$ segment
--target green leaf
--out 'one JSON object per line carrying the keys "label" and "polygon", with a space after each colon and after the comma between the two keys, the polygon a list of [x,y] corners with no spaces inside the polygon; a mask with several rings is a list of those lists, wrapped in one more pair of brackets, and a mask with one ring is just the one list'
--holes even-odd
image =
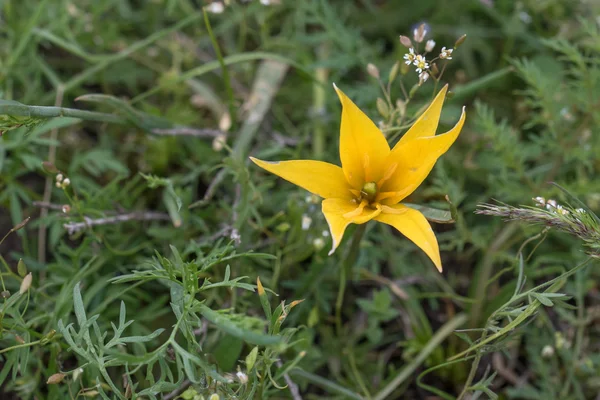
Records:
{"label": "green leaf", "polygon": [[455,221],[452,217],[451,212],[447,210],[443,210],[432,208],[427,206],[419,205],[408,203],[401,203],[419,211],[424,215],[427,220],[438,223],[454,223]]}
{"label": "green leaf", "polygon": [[282,339],[280,337],[267,335],[246,330],[239,327],[226,316],[226,314],[219,313],[209,308],[203,304],[199,304],[200,313],[209,321],[215,325],[224,332],[241,339],[248,343],[259,345],[271,345],[281,343]]}
{"label": "green leaf", "polygon": [[531,295],[533,297],[545,306],[550,307],[551,307],[555,304],[543,293],[538,293],[532,292]]}

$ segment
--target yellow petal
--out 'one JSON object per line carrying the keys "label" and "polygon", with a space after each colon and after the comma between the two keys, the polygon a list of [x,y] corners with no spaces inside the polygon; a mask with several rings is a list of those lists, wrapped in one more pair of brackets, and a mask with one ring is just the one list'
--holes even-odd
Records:
{"label": "yellow petal", "polygon": [[342,113],[340,132],[340,157],[344,173],[350,185],[356,189],[360,190],[365,182],[377,182],[383,174],[383,164],[390,151],[387,141],[382,133],[372,121],[338,88],[334,85],[343,108]]}
{"label": "yellow petal", "polygon": [[307,190],[312,193],[325,198],[332,198],[330,197],[351,199],[353,197],[348,184],[344,176],[342,169],[338,166],[324,162],[309,160],[301,160],[274,162],[265,161],[250,157],[253,162],[262,168],[286,180]]}
{"label": "yellow petal", "polygon": [[423,214],[416,210],[400,204],[389,207],[394,210],[393,213],[386,213],[385,210],[374,219],[392,226],[414,243],[426,253],[433,262],[440,273],[442,268],[437,240],[433,231],[429,223],[423,215]]}
{"label": "yellow petal", "polygon": [[460,118],[456,125],[449,131],[441,135],[426,137],[419,137],[399,145],[395,146],[386,161],[387,169],[394,165],[397,165],[391,177],[385,181],[379,192],[397,192],[396,195],[388,197],[384,200],[380,199],[384,204],[395,204],[402,200],[413,192],[424,180],[429,174],[438,158],[447,151],[457,138],[463,126],[466,116],[464,106]]}
{"label": "yellow petal", "polygon": [[350,223],[363,224],[376,217],[381,214],[381,207],[379,206],[375,209],[365,207],[361,208],[361,212],[355,215],[354,212],[361,206],[350,199],[329,198],[322,201],[322,211],[326,219],[329,226],[332,238],[332,248],[328,255],[334,254],[333,253],[339,245],[342,239],[345,230]]}
{"label": "yellow petal", "polygon": [[402,144],[420,137],[434,136],[438,126],[442,108],[447,91],[449,85],[445,85],[440,91],[425,112],[421,115],[407,132],[403,136],[394,148],[394,149]]}

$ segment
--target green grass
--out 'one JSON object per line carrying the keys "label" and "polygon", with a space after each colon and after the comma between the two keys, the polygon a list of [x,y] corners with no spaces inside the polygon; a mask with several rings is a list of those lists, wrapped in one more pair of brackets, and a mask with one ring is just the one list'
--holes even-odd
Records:
{"label": "green grass", "polygon": [[[0,3],[0,232],[1,309],[0,314],[0,398],[5,399],[207,399],[216,394],[223,399],[426,399],[590,399],[600,390],[600,348],[598,344],[598,221],[592,216],[600,210],[600,41],[599,8],[594,2],[441,0],[397,1],[283,0],[267,7],[258,1],[230,1],[222,14],[204,13],[200,0],[114,1],[26,0]],[[383,223],[350,226],[336,254],[327,256],[331,243],[319,199],[250,163],[248,156],[271,160],[317,159],[338,164],[340,105],[331,83],[341,88],[378,124],[394,145],[445,82],[452,92],[442,112],[440,133],[452,127],[465,104],[468,119],[457,142],[439,161],[422,186],[406,200],[429,216],[440,245],[444,272],[440,275],[424,253]],[[437,61],[442,78],[431,77],[420,86],[414,67],[405,67],[399,35],[410,37],[423,21],[436,44],[429,60],[467,34],[448,62]],[[557,200],[570,214],[531,212],[536,196]],[[476,214],[482,203],[493,203],[491,215]],[[70,184],[56,187],[58,171]]]}

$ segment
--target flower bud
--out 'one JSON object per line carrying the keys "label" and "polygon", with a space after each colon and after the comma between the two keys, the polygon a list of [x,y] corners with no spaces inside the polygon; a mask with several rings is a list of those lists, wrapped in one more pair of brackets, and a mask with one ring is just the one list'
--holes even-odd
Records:
{"label": "flower bud", "polygon": [[400,35],[399,39],[401,44],[407,48],[413,48],[413,46],[411,40],[406,36]]}
{"label": "flower bud", "polygon": [[390,114],[390,111],[387,103],[381,98],[377,98],[377,102],[376,103],[379,114],[384,118],[388,118]]}
{"label": "flower bud", "polygon": [[62,382],[66,375],[63,373],[56,373],[54,374],[48,378],[47,383],[48,384],[50,385],[55,384]]}
{"label": "flower bud", "polygon": [[388,80],[391,84],[395,79],[399,71],[400,63],[397,61],[392,67],[389,73],[388,78]]}
{"label": "flower bud", "polygon": [[23,258],[20,258],[17,267],[18,274],[22,277],[25,277],[27,274],[27,269],[26,265],[22,259]]}
{"label": "flower bud", "polygon": [[74,381],[77,381],[79,377],[80,377],[84,370],[80,367],[81,368],[77,368],[73,373],[72,377]]}
{"label": "flower bud", "polygon": [[458,48],[459,46],[463,44],[466,39],[467,35],[465,34],[464,34],[458,38],[455,43],[454,48]]}
{"label": "flower bud", "polygon": [[28,291],[32,283],[32,273],[30,272],[24,277],[20,287],[19,293],[22,295]]}
{"label": "flower bud", "polygon": [[373,64],[368,62],[367,69],[368,74],[374,78],[379,79],[380,77],[379,69]]}
{"label": "flower bud", "polygon": [[426,27],[425,23],[421,23],[418,28],[414,29],[413,34],[413,38],[417,43],[421,43],[424,39],[428,32],[426,28]]}
{"label": "flower bud", "polygon": [[7,290],[0,292],[0,297],[3,297],[1,298],[6,299],[10,297],[10,292]]}
{"label": "flower bud", "polygon": [[21,229],[25,226],[26,226],[29,221],[31,217],[27,217],[26,219],[22,221],[11,229],[12,232],[15,232]]}
{"label": "flower bud", "polygon": [[213,139],[212,146],[213,150],[217,152],[221,151],[224,147],[227,139],[225,134],[219,134]]}
{"label": "flower bud", "polygon": [[232,124],[231,117],[229,113],[230,112],[225,112],[221,117],[219,123],[219,128],[220,130],[225,132],[229,130],[230,129]]}
{"label": "flower bud", "polygon": [[435,42],[435,41],[430,39],[426,42],[425,51],[427,52],[431,52],[434,48],[436,43]]}

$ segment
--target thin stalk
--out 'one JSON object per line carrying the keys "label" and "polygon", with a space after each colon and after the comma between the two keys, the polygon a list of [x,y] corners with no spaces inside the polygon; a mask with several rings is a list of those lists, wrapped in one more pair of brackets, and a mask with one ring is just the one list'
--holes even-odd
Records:
{"label": "thin stalk", "polygon": [[[325,147],[325,133],[323,120],[323,116],[325,112],[325,105],[326,95],[325,86],[328,80],[329,71],[326,67],[321,67],[316,69],[316,80],[313,84],[313,102],[312,113],[314,113],[315,123],[314,132],[312,136],[312,143],[313,155],[315,159],[320,160],[322,159]],[[319,60],[327,59],[329,52],[329,47],[326,42],[320,46],[317,51]]]}
{"label": "thin stalk", "polygon": [[366,229],[366,223],[364,224],[360,224],[355,231],[347,254],[341,265],[340,272],[340,278],[338,295],[336,301],[335,309],[336,327],[338,336],[343,335],[342,328],[341,312],[347,281],[347,276],[350,271],[353,264],[355,263],[359,253],[360,242]]}
{"label": "thin stalk", "polygon": [[236,131],[235,130],[235,126],[237,122],[236,117],[235,100],[234,96],[228,71],[218,43],[214,34],[211,27],[210,22],[207,11],[203,8],[204,21],[209,35],[217,58],[223,75],[223,79],[228,98],[228,102],[229,112],[232,123],[232,130]]}
{"label": "thin stalk", "polygon": [[505,225],[491,245],[485,255],[479,273],[474,302],[470,312],[470,327],[473,328],[478,324],[486,298],[488,282],[491,276],[494,263],[494,257],[504,243],[511,238],[514,232],[519,226],[515,223],[510,223]]}
{"label": "thin stalk", "polygon": [[345,399],[363,400],[363,397],[356,393],[329,380],[318,375],[313,374],[300,369],[294,369],[289,373],[293,376],[303,378],[308,381],[330,392],[339,394],[344,396]]}
{"label": "thin stalk", "polygon": [[468,319],[467,315],[461,313],[457,315],[441,327],[431,338],[428,343],[424,346],[415,359],[414,359],[399,372],[397,376],[382,389],[372,400],[384,400],[390,398],[393,391],[407,380],[414,372],[440,344],[458,328],[465,323]]}
{"label": "thin stalk", "polygon": [[121,124],[126,124],[127,120],[124,118],[116,115],[104,113],[53,106],[35,106],[20,104],[0,104],[0,115],[4,115],[30,117],[46,118],[69,117],[85,120]]}

